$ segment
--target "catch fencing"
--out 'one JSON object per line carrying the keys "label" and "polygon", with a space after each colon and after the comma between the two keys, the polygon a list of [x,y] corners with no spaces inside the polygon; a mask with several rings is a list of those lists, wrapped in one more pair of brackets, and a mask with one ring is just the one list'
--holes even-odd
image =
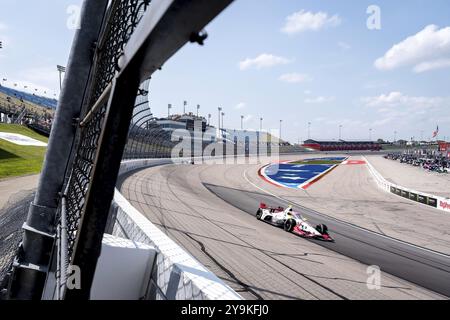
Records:
{"label": "catch fencing", "polygon": [[[127,141],[131,122],[137,98],[144,93],[139,87],[175,53],[188,42],[202,44],[206,36],[200,31],[215,17],[230,4],[233,0],[152,0],[85,0],[82,10],[80,27],[75,37],[57,110],[52,127],[47,154],[37,192],[24,226],[24,240],[15,260],[8,295],[10,299],[41,299],[45,283],[51,281],[48,276],[54,274],[56,278],[56,299],[88,299],[114,194],[115,185]],[[68,267],[76,265],[82,271],[81,290],[67,290],[65,284]],[[131,135],[143,135],[142,130],[135,128],[131,130]],[[163,150],[148,150],[137,147],[141,151],[162,154]],[[132,154],[136,154],[136,146],[132,149]]]}

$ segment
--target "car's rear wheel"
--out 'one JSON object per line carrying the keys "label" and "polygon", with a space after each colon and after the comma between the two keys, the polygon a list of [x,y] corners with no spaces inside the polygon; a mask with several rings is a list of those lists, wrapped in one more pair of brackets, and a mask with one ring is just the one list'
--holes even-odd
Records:
{"label": "car's rear wheel", "polygon": [[292,219],[288,219],[288,221],[287,219],[284,225],[284,230],[288,232],[292,232],[292,231],[294,228],[296,224],[296,221]]}
{"label": "car's rear wheel", "polygon": [[260,209],[259,208],[256,214],[256,216],[257,220],[261,220],[262,214],[262,210]]}

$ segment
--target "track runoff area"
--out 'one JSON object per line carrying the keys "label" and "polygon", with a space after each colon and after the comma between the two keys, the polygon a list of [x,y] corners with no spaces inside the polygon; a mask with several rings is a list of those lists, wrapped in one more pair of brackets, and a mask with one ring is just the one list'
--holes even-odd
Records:
{"label": "track runoff area", "polygon": [[[445,248],[449,248],[450,240],[444,229],[441,236],[437,236],[435,220],[442,219],[442,213],[402,199],[378,189],[362,157],[343,157],[303,156],[290,156],[283,161],[274,163],[269,159],[260,159],[265,164],[221,165],[168,165],[150,168],[135,173],[125,179],[120,190],[128,200],[150,220],[246,299],[444,299],[450,296],[450,258]],[[256,219],[255,215],[262,201],[272,207],[289,207],[298,212],[313,226],[325,223],[334,243],[304,238]],[[430,220],[430,224],[423,223],[423,230],[417,229],[417,221]],[[274,171],[274,165],[285,171]],[[443,223],[441,228],[446,229],[449,224]]]}

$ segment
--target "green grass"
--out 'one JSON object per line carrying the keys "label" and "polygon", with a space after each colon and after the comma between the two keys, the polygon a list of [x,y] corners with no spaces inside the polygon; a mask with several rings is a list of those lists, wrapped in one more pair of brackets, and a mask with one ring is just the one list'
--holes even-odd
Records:
{"label": "green grass", "polygon": [[[39,173],[41,170],[46,150],[46,147],[28,146],[23,146],[14,144],[0,138],[0,179],[20,176]],[[16,133],[24,135],[43,142],[48,142],[48,138],[40,135],[28,128],[23,126],[11,124],[0,124],[0,132]]]}
{"label": "green grass", "polygon": [[298,161],[292,162],[292,164],[302,164],[319,165],[321,164],[326,165],[330,165],[339,164],[343,161],[329,160],[302,160]]}

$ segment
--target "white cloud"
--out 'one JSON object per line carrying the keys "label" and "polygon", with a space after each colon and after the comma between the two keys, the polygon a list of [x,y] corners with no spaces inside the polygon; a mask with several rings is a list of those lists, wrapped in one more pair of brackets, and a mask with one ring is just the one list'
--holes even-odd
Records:
{"label": "white cloud", "polygon": [[312,98],[308,98],[304,100],[305,103],[310,104],[319,104],[331,102],[335,101],[335,97],[328,97],[320,96],[318,97]]}
{"label": "white cloud", "polygon": [[253,67],[257,69],[267,68],[272,67],[278,65],[284,65],[289,63],[293,61],[284,57],[278,56],[277,56],[270,54],[264,53],[262,54],[261,54],[255,58],[248,58],[240,62],[239,65],[240,70],[246,70]]}
{"label": "white cloud", "polygon": [[388,94],[383,94],[379,96],[370,97],[366,97],[362,99],[366,106],[370,107],[379,108],[379,112],[384,112],[388,110],[388,108],[405,107],[412,111],[413,110],[438,107],[442,106],[448,98],[438,97],[429,97],[411,96],[405,95],[400,92],[392,92]]}
{"label": "white cloud", "polygon": [[288,34],[294,34],[306,31],[317,31],[323,28],[328,27],[335,27],[341,25],[341,18],[337,15],[330,16],[325,12],[319,12],[315,13],[303,10],[289,15],[286,19],[285,24],[281,31]]}
{"label": "white cloud", "polygon": [[234,108],[236,110],[240,110],[246,107],[246,103],[242,102],[238,103]]}
{"label": "white cloud", "polygon": [[446,68],[450,67],[450,58],[448,59],[441,59],[433,61],[429,61],[421,63],[415,66],[413,70],[417,73],[420,73],[437,69]]}
{"label": "white cloud", "polygon": [[347,43],[340,41],[339,43],[338,41],[338,45],[341,49],[345,50],[347,50],[351,49],[351,46]]}
{"label": "white cloud", "polygon": [[412,66],[414,72],[418,73],[440,68],[450,67],[450,27],[440,29],[435,25],[429,25],[421,31],[397,44],[387,51],[386,54],[375,61],[375,67],[381,70],[392,70],[401,67],[408,67]]}
{"label": "white cloud", "polygon": [[297,83],[308,82],[312,80],[312,79],[309,75],[305,74],[297,73],[287,73],[289,74],[284,74],[279,77],[279,80],[284,82],[291,83]]}

